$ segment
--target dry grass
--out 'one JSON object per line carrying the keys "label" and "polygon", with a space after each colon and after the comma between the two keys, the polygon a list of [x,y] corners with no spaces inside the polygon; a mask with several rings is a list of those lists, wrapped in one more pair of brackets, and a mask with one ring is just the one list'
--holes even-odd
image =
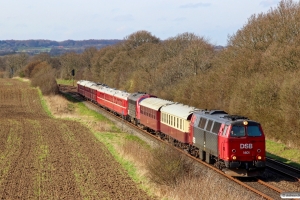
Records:
{"label": "dry grass", "polygon": [[76,109],[73,103],[68,101],[66,98],[60,95],[52,95],[48,96],[44,96],[45,101],[46,100],[48,108],[49,108],[53,116],[59,118],[70,118],[75,119],[83,123],[90,128],[97,132],[104,132],[111,131],[111,124],[110,124],[106,121],[96,121],[90,116],[85,116],[81,115],[76,112]]}
{"label": "dry grass", "polygon": [[[155,195],[162,199],[172,199],[176,200],[187,199],[191,200],[202,199],[259,199],[256,195],[224,178],[220,175],[204,167],[201,168],[197,165],[190,163],[184,166],[188,167],[186,175],[178,179],[176,184],[160,184],[155,181],[151,181],[154,175],[148,167],[154,164],[148,161],[153,161],[153,157],[157,157],[151,153],[155,152],[157,151],[152,151],[135,141],[127,140],[123,145],[120,153],[127,159],[134,163],[138,170],[138,174],[148,177],[145,184],[150,185],[155,189]],[[160,166],[156,164],[156,171],[166,171],[165,168],[167,167],[165,162],[161,162]],[[173,176],[171,171],[167,174],[164,176]],[[168,160],[172,160],[169,154]]]}

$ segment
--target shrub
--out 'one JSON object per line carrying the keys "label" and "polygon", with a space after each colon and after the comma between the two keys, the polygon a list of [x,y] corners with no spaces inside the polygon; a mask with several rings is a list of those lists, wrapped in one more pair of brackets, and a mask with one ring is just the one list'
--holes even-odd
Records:
{"label": "shrub", "polygon": [[38,65],[37,64],[33,70],[32,69],[32,74],[34,74],[31,79],[31,82],[32,86],[37,87],[39,87],[43,95],[57,94],[58,92],[58,88],[55,77],[56,70],[54,69],[48,64],[44,62],[43,62]]}
{"label": "shrub", "polygon": [[172,148],[168,146],[163,146],[165,147],[159,147],[154,149],[152,153],[152,157],[148,158],[147,167],[151,179],[155,182],[162,185],[175,186],[187,175],[191,172],[192,168],[192,162],[189,161],[187,157],[177,152]]}

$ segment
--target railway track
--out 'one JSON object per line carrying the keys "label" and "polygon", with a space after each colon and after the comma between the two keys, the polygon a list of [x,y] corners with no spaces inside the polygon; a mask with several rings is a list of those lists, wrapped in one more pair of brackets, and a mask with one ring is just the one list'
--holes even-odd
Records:
{"label": "railway track", "polygon": [[267,157],[266,163],[268,168],[271,170],[281,174],[290,178],[297,182],[300,182],[300,169],[294,167],[278,161],[274,159],[268,158]]}
{"label": "railway track", "polygon": [[[173,147],[178,151],[184,154],[191,159],[199,163],[224,176],[228,179],[235,182],[240,185],[257,194],[265,199],[281,199],[280,195],[283,191],[278,188],[267,183],[259,179],[253,180],[241,180],[237,178],[234,178],[225,174],[221,171],[213,166],[208,164],[207,163],[192,156],[186,152],[180,149]],[[145,140],[151,140],[150,144],[159,144],[163,143],[167,145],[174,147],[169,143],[150,133],[138,127],[127,121],[122,119],[122,117],[114,115],[114,114],[90,101],[85,101],[86,106],[103,114],[111,120],[120,124],[122,124],[122,128],[123,130],[123,125],[132,130],[139,133],[138,136]],[[60,92],[67,93],[71,95],[75,98],[81,101],[83,100],[81,96],[77,94],[76,87],[67,88],[69,86],[60,86]],[[131,132],[133,131],[128,131]]]}

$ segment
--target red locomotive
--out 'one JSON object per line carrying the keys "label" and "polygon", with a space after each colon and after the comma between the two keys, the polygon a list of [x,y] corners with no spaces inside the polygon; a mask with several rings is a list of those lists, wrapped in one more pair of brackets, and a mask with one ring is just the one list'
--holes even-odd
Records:
{"label": "red locomotive", "polygon": [[224,172],[233,176],[255,176],[260,175],[264,172],[265,166],[265,137],[261,126],[259,123],[242,116],[230,115],[223,111],[217,110],[208,111],[204,110],[205,111],[198,111],[194,113],[191,122],[191,137],[193,137],[193,145],[194,147],[191,152],[192,155],[197,156],[208,163],[213,164]]}
{"label": "red locomotive", "polygon": [[144,93],[130,93],[110,88],[105,85],[87,81],[77,81],[78,93],[87,99],[92,101],[118,115],[122,116],[127,120],[132,122],[136,125],[143,127],[153,134],[159,135],[162,139],[170,141],[176,146],[187,151],[192,155],[211,164],[213,164],[226,173],[232,176],[240,176],[245,177],[261,175],[264,171],[265,167],[265,137],[261,126],[259,123],[242,116],[230,115],[223,111],[219,110],[214,110],[208,111],[169,101]]}

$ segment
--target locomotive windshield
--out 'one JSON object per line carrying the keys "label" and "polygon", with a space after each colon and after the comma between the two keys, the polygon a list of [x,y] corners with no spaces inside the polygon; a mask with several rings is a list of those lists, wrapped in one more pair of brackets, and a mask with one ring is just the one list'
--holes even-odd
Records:
{"label": "locomotive windshield", "polygon": [[260,129],[259,126],[254,125],[246,126],[240,126],[234,125],[234,127],[233,125],[230,133],[231,137],[241,137],[246,136],[246,130],[247,132],[247,136],[253,136],[251,137],[260,136],[262,135],[262,133]]}
{"label": "locomotive windshield", "polygon": [[262,134],[260,130],[259,126],[248,126],[247,128],[247,132],[248,136],[261,136]]}
{"label": "locomotive windshield", "polygon": [[241,137],[245,136],[245,130],[244,126],[233,126],[231,130],[231,136],[234,137]]}

